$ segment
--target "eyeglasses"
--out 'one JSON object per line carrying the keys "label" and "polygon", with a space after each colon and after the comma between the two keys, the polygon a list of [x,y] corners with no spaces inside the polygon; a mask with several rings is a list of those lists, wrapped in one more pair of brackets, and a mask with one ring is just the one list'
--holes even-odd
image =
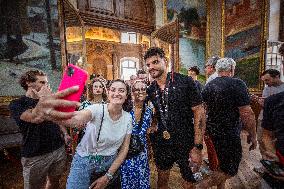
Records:
{"label": "eyeglasses", "polygon": [[141,87],[143,88],[133,88],[133,92],[145,92],[146,91],[146,87]]}

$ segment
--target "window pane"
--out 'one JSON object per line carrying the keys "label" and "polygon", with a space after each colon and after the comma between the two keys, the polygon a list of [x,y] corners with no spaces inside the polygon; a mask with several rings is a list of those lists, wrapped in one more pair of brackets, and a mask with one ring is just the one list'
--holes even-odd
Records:
{"label": "window pane", "polygon": [[131,68],[122,68],[122,72],[121,79],[128,80],[130,80],[130,76],[132,75],[136,75],[136,67],[135,69]]}
{"label": "window pane", "polygon": [[129,39],[130,37],[129,41],[130,40],[129,42],[135,44],[137,43],[136,38],[136,33],[129,33]]}
{"label": "window pane", "polygon": [[136,62],[132,61],[127,62],[129,63],[128,67],[135,68],[136,66],[135,67],[135,63]]}
{"label": "window pane", "polygon": [[128,61],[124,61],[123,63],[122,61],[122,67],[128,67]]}
{"label": "window pane", "polygon": [[129,38],[128,33],[122,32],[121,35],[121,43],[128,43],[129,42]]}

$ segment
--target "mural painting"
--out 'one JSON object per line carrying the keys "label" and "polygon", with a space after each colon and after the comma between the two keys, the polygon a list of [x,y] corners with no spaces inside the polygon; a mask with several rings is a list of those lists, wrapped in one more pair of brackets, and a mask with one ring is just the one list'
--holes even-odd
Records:
{"label": "mural painting", "polygon": [[245,1],[241,0],[226,0],[225,3],[225,57],[230,57],[234,59],[237,63],[236,72],[236,76],[244,80],[248,86],[253,89],[258,88],[259,80],[259,72],[261,64],[261,48],[262,38],[261,40],[262,24],[261,15],[263,0],[249,0]]}
{"label": "mural painting", "polygon": [[59,30],[58,21],[57,0],[32,0],[28,1],[16,0],[2,0],[0,3],[0,24],[1,22],[0,32],[0,96],[16,96],[23,95],[25,91],[19,86],[18,81],[21,75],[25,72],[31,69],[39,69],[47,73],[52,90],[56,90],[60,81],[61,73],[61,63]]}
{"label": "mural painting", "polygon": [[167,0],[167,16],[168,22],[174,21],[177,17],[179,19],[180,27],[179,53],[180,60],[180,72],[187,75],[187,68],[194,66],[199,66],[201,73],[203,73],[205,61],[205,53],[206,55],[205,49],[206,43],[205,45],[206,27],[206,0],[199,1],[201,0],[178,0],[180,1],[172,0]]}

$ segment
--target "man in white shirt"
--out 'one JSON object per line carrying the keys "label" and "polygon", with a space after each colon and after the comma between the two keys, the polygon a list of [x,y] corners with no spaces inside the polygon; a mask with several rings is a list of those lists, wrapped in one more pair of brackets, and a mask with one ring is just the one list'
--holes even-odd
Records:
{"label": "man in white shirt", "polygon": [[221,57],[216,56],[212,56],[212,57],[208,59],[205,65],[205,73],[208,79],[206,80],[206,84],[211,81],[217,77],[218,77],[218,75],[216,71],[215,66],[217,62],[220,58]]}

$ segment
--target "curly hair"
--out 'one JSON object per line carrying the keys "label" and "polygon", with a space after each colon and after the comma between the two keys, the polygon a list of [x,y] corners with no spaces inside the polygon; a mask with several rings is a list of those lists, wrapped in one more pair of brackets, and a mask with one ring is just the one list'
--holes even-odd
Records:
{"label": "curly hair", "polygon": [[99,82],[103,87],[102,99],[105,103],[107,101],[107,97],[105,84],[99,79],[94,79],[91,84],[90,84],[88,88],[89,92],[89,96],[88,94],[89,99],[93,99],[94,97],[93,90],[93,86],[95,82]]}
{"label": "curly hair", "polygon": [[146,52],[144,56],[144,60],[145,60],[153,56],[159,56],[161,58],[165,58],[165,52],[163,51],[164,50],[158,47],[152,47],[150,48],[146,51]]}
{"label": "curly hair", "polygon": [[215,67],[217,71],[217,72],[228,71],[232,71],[230,70],[235,69],[236,63],[232,58],[224,57],[226,58],[220,58],[217,62],[216,66]]}
{"label": "curly hair", "polygon": [[26,90],[28,89],[28,82],[35,82],[37,80],[37,76],[46,76],[46,75],[43,71],[39,70],[32,70],[28,71],[22,75],[19,81],[20,84],[23,89]]}
{"label": "curly hair", "polygon": [[120,82],[124,84],[126,87],[127,95],[126,93],[127,97],[127,98],[123,104],[122,107],[124,111],[129,112],[133,109],[132,97],[131,93],[131,89],[129,85],[122,80],[120,79],[116,79],[118,80],[113,80],[108,84],[107,88],[110,88],[112,84],[116,82]]}
{"label": "curly hair", "polygon": [[194,67],[191,67],[187,70],[190,71],[194,71],[196,75],[199,75],[200,71],[198,67],[196,66],[192,66]]}

